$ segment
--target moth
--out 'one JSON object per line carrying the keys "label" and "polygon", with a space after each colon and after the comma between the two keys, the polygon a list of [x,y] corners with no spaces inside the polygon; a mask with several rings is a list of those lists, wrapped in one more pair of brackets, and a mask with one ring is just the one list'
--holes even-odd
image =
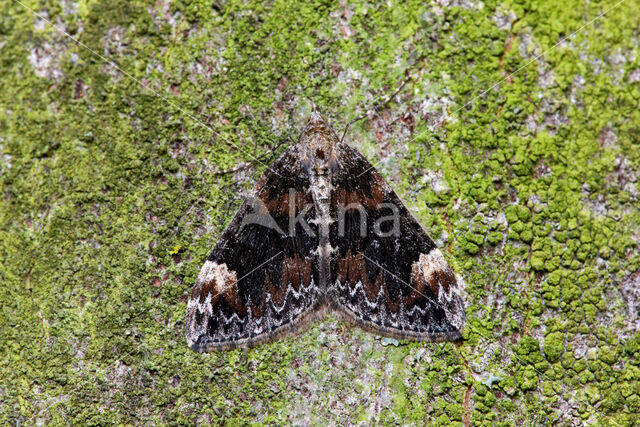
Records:
{"label": "moth", "polygon": [[464,304],[455,275],[440,251],[380,174],[362,154],[339,139],[337,133],[314,107],[298,142],[283,152],[263,174],[222,235],[199,272],[189,298],[186,315],[186,336],[189,347],[196,351],[211,351],[247,347],[271,341],[285,334],[296,332],[315,318],[329,310],[367,331],[388,337],[421,341],[459,340],[464,322]]}

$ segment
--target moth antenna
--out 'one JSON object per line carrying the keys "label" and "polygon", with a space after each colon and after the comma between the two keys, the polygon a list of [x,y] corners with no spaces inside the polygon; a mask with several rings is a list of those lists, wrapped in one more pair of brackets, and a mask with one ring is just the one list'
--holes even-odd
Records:
{"label": "moth antenna", "polygon": [[232,168],[212,172],[212,175],[223,175],[236,172],[247,168],[253,165],[254,163],[259,162],[264,158],[268,156],[276,150],[282,145],[288,142],[295,142],[289,134],[286,137],[282,139],[273,147],[267,152],[247,162],[242,163]]}
{"label": "moth antenna", "polygon": [[[385,105],[399,93],[403,88],[412,78],[410,70],[407,70],[407,75],[395,91],[385,98],[373,104],[373,107],[370,109],[365,111],[364,113],[348,122],[343,133],[340,143],[343,142],[349,128],[352,124],[366,117],[367,117],[368,113],[378,111],[376,110]],[[419,71],[424,67],[424,62],[423,65]]]}
{"label": "moth antenna", "polygon": [[354,123],[366,117],[368,113],[369,112],[366,112],[348,122],[346,126],[345,127],[344,131],[340,140],[340,143],[343,143],[344,139],[345,138],[350,126]]}

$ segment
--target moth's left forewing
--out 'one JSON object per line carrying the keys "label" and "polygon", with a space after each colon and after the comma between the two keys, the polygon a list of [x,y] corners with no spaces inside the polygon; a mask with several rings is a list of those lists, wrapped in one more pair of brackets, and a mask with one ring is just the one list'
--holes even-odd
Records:
{"label": "moth's left forewing", "polygon": [[334,174],[331,210],[336,219],[331,229],[331,243],[335,250],[332,256],[332,273],[329,295],[338,312],[361,327],[379,334],[395,337],[429,341],[456,340],[461,338],[461,330],[464,324],[464,305],[455,274],[440,251],[375,168],[356,149],[340,144],[338,157],[339,162]]}
{"label": "moth's left forewing", "polygon": [[294,223],[295,231],[290,230],[290,217],[302,216],[308,222],[315,215],[307,181],[297,167],[294,146],[278,158],[259,180],[251,197],[244,202],[220,238],[198,274],[188,302],[186,317],[186,335],[189,346],[196,351],[209,351],[251,346],[260,343],[271,341],[313,315],[317,308],[318,299],[317,272],[312,262],[312,250],[317,247],[317,237],[312,230],[301,228],[301,222]]}

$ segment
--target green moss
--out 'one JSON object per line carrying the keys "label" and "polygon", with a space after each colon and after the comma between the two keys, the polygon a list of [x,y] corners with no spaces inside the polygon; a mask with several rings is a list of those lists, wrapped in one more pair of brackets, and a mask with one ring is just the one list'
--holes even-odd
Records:
{"label": "green moss", "polygon": [[625,399],[619,391],[615,390],[611,390],[607,395],[602,401],[601,405],[604,410],[610,413],[618,411],[622,408],[625,403]]}
{"label": "green moss", "polygon": [[520,370],[516,374],[516,380],[519,385],[521,390],[525,391],[532,390],[536,389],[538,385],[538,378],[535,369],[531,366],[527,366]]}
{"label": "green moss", "polygon": [[598,359],[609,365],[612,365],[618,361],[618,358],[615,350],[607,346],[603,346],[598,349]]}
{"label": "green moss", "polygon": [[545,336],[544,345],[544,353],[547,359],[551,362],[555,362],[559,361],[561,356],[564,351],[564,334],[558,332],[554,332]]}
{"label": "green moss", "polygon": [[509,205],[505,210],[506,219],[510,223],[514,223],[518,221],[524,222],[528,222],[531,216],[529,209],[527,207],[519,205]]}
{"label": "green moss", "polygon": [[537,251],[532,254],[530,262],[533,269],[537,271],[541,271],[545,269],[545,261],[548,257],[548,253],[546,252],[541,251]]}
{"label": "green moss", "polygon": [[[418,2],[267,2],[159,2],[90,0],[69,7],[48,0],[33,7],[82,42],[71,42],[13,1],[0,6],[0,260],[1,420],[2,424],[177,424],[406,423],[460,423],[469,417],[472,425],[536,424],[546,422],[630,424],[638,410],[640,335],[632,327],[622,289],[640,267],[636,232],[640,224],[637,196],[640,85],[632,78],[640,67],[634,33],[640,18],[640,5],[628,2],[582,28],[616,2],[488,2],[461,7]],[[372,97],[390,94],[409,69],[416,78],[371,120],[359,121],[346,138],[368,156],[429,229],[466,285],[467,321],[462,344],[387,345],[334,319],[318,322],[300,336],[250,350],[201,355],[187,350],[183,335],[185,301],[200,266],[241,200],[236,195],[249,189],[272,156],[233,176],[211,174],[267,152],[281,138],[299,132],[312,99],[339,127],[372,104]],[[423,180],[426,171],[441,173],[448,188],[438,192]],[[491,372],[502,378],[490,389],[476,387],[475,377]],[[83,45],[103,54],[139,81],[133,81],[86,50]],[[37,75],[33,65],[40,56],[51,60],[39,63],[58,77]],[[576,403],[576,413],[561,414],[559,408]],[[580,28],[579,32],[554,48],[559,39]],[[498,24],[511,15],[518,20]]]}

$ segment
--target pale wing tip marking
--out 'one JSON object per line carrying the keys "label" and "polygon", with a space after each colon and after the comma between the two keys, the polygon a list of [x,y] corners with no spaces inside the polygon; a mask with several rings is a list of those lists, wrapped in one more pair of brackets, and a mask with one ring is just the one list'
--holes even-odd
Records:
{"label": "pale wing tip marking", "polygon": [[426,254],[421,253],[416,263],[421,276],[426,281],[436,297],[439,305],[444,309],[447,321],[449,325],[456,329],[456,333],[457,339],[462,339],[461,331],[464,326],[465,316],[465,309],[460,290],[455,274],[444,257],[442,253],[437,247]]}
{"label": "pale wing tip marking", "polygon": [[[207,350],[207,345],[202,343],[203,339],[207,337],[207,319],[213,313],[212,301],[216,296],[235,292],[237,283],[237,275],[235,271],[229,269],[225,263],[219,264],[213,261],[207,260],[203,265],[197,277],[190,296],[187,306],[185,322],[185,334],[188,346],[195,351],[201,352]],[[198,313],[202,315],[199,323],[197,317]]]}

